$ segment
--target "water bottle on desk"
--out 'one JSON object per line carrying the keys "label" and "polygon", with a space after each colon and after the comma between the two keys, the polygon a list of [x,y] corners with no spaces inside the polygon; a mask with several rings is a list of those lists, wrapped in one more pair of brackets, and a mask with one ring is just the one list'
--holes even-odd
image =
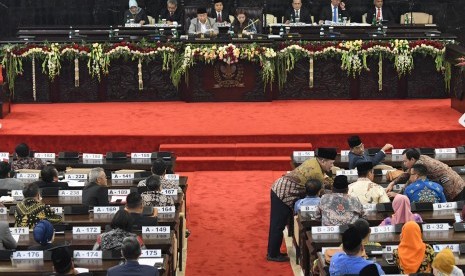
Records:
{"label": "water bottle on desk", "polygon": [[404,21],[404,25],[406,25],[410,24],[409,16],[408,12],[406,15],[405,13]]}
{"label": "water bottle on desk", "polygon": [[320,33],[320,37],[324,37],[325,36],[324,27],[321,27],[320,30],[319,35]]}
{"label": "water bottle on desk", "polygon": [[234,30],[232,24],[231,24],[228,31],[229,36],[232,37],[234,36]]}
{"label": "water bottle on desk", "polygon": [[114,31],[112,26],[110,26],[109,34],[109,38],[110,40],[114,38]]}
{"label": "water bottle on desk", "polygon": [[74,30],[72,26],[70,26],[69,37],[69,39],[72,39],[73,38],[75,34]]}
{"label": "water bottle on desk", "polygon": [[279,32],[279,36],[283,37],[284,33],[283,25],[282,27],[281,25]]}

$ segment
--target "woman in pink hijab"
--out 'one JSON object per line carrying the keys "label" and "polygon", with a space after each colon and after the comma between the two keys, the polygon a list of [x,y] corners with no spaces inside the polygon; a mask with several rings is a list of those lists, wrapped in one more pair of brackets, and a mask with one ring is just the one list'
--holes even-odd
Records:
{"label": "woman in pink hijab", "polygon": [[388,217],[381,222],[380,226],[387,225],[394,225],[408,222],[409,221],[414,221],[418,223],[424,222],[423,221],[420,215],[415,213],[414,215],[411,211],[410,201],[408,197],[404,195],[399,194],[395,196],[395,197],[392,203],[394,214],[390,217]]}

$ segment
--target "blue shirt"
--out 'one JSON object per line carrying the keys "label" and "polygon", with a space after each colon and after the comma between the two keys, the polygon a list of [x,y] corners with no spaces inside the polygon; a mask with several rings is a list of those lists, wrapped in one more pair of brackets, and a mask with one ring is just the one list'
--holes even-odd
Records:
{"label": "blue shirt", "polygon": [[300,199],[295,202],[294,209],[295,214],[297,214],[300,209],[301,206],[309,206],[318,205],[320,202],[320,197],[316,196],[307,196],[306,198]]}
{"label": "blue shirt", "polygon": [[406,187],[404,194],[409,198],[410,202],[421,202],[442,203],[447,202],[445,196],[443,192],[443,187],[439,184],[428,179],[423,180],[419,179]]}
{"label": "blue shirt", "polygon": [[358,155],[352,152],[349,152],[349,169],[355,169],[358,163],[361,162],[372,162],[373,166],[375,166],[379,164],[385,157],[385,153],[384,152],[380,150],[380,151],[376,153],[373,157],[369,156],[368,151],[364,151],[364,155]]}
{"label": "blue shirt", "polygon": [[[373,261],[369,261],[360,256],[349,256],[342,252],[338,252],[331,259],[329,270],[331,276],[342,276],[348,274],[359,274],[362,269],[368,265],[373,264]],[[379,264],[375,263],[376,266],[380,275],[386,275]]]}

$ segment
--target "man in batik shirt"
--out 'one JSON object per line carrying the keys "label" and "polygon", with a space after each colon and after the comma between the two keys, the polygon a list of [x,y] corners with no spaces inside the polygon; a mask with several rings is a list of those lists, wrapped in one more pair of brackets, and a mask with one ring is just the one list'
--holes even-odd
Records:
{"label": "man in batik shirt", "polygon": [[363,206],[358,198],[348,195],[348,183],[347,176],[339,175],[334,180],[332,193],[323,195],[315,215],[316,219],[321,219],[322,226],[339,226],[353,223],[364,215]]}
{"label": "man in batik shirt", "polygon": [[421,202],[442,203],[447,202],[445,196],[443,192],[443,187],[437,183],[429,180],[427,177],[428,172],[426,167],[422,164],[414,164],[411,169],[410,177],[409,181],[413,182],[407,186],[404,193],[409,199],[411,203],[416,202]]}

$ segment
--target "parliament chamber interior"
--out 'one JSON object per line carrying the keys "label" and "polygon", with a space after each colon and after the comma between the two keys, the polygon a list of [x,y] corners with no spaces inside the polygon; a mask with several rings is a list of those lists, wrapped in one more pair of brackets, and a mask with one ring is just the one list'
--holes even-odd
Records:
{"label": "parliament chamber interior", "polygon": [[0,274],[10,275],[344,275],[462,275],[465,264],[465,16],[465,4],[457,0],[207,0],[0,0]]}

